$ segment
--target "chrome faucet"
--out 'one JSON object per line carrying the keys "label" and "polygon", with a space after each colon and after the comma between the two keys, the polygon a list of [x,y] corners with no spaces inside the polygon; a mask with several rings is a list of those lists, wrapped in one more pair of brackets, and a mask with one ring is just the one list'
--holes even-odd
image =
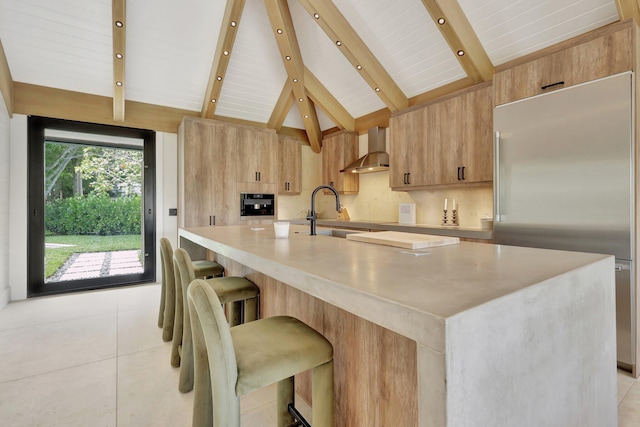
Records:
{"label": "chrome faucet", "polygon": [[336,211],[340,212],[340,206],[339,195],[337,191],[331,186],[327,185],[322,185],[315,188],[311,196],[311,210],[306,218],[308,220],[310,220],[310,235],[316,235],[316,226],[317,216],[315,210],[315,196],[318,191],[322,189],[326,189],[331,190],[334,194],[336,198]]}

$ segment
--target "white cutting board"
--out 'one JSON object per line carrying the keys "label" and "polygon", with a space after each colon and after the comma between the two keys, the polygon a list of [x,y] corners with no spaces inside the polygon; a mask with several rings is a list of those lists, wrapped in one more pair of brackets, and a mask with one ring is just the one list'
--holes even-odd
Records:
{"label": "white cutting board", "polygon": [[381,232],[370,232],[349,234],[345,237],[349,240],[353,240],[363,242],[410,249],[418,249],[458,244],[460,240],[456,237],[452,237],[420,234],[390,231],[383,231]]}

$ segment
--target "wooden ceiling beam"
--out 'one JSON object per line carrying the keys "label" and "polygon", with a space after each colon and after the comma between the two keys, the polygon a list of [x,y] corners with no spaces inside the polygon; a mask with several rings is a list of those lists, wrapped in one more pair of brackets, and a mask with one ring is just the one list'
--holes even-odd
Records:
{"label": "wooden ceiling beam", "polygon": [[312,101],[308,97],[304,82],[304,66],[291,16],[288,6],[287,0],[264,0],[269,17],[288,77],[292,84],[292,88],[297,106],[300,111],[310,144],[314,152],[320,152],[322,137],[316,111]]}
{"label": "wooden ceiling beam", "polygon": [[117,122],[123,122],[125,119],[125,58],[126,36],[126,0],[112,0],[112,22],[113,54],[113,120]]}
{"label": "wooden ceiling beam", "polygon": [[408,99],[399,87],[345,18],[331,0],[300,0],[301,4],[320,26],[333,42],[392,112],[408,107]]}
{"label": "wooden ceiling beam", "polygon": [[278,100],[267,124],[267,128],[274,129],[278,132],[282,126],[294,102],[293,84],[288,77],[284,85]]}
{"label": "wooden ceiling beam", "polygon": [[352,131],[355,129],[355,121],[353,117],[340,103],[324,86],[309,69],[305,67],[304,74],[304,82],[308,95],[316,105],[320,107],[325,114],[341,129]]}
{"label": "wooden ceiling beam", "polygon": [[0,91],[4,100],[5,105],[9,115],[9,118],[13,116],[14,101],[13,86],[13,82],[8,63],[1,40],[0,41]]}
{"label": "wooden ceiling beam", "polygon": [[206,118],[213,118],[220,95],[235,39],[246,0],[227,0],[226,6],[221,26],[215,53],[205,95],[201,112],[201,117]]}
{"label": "wooden ceiling beam", "polygon": [[492,80],[495,69],[459,4],[456,0],[422,0],[422,2],[446,40],[462,67],[470,78],[476,83]]}
{"label": "wooden ceiling beam", "polygon": [[640,24],[640,5],[638,0],[616,0],[616,6],[618,11],[619,17],[621,21],[627,19],[631,18]]}

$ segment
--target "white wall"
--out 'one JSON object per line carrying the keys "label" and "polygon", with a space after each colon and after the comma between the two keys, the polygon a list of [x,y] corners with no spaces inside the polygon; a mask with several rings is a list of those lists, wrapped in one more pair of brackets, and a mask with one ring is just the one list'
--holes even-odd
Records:
{"label": "white wall", "polygon": [[[444,199],[448,198],[450,204],[454,198],[458,204],[459,226],[471,228],[480,228],[480,218],[485,216],[492,217],[493,207],[493,187],[464,187],[404,192],[392,191],[389,187],[389,171],[359,174],[359,193],[355,195],[344,195],[340,197],[342,203],[346,208],[352,220],[366,220],[388,222],[398,222],[398,204],[403,203],[416,203],[416,220],[418,224],[439,225],[442,221]],[[320,154],[313,153],[309,146],[303,146],[302,155],[302,194],[295,196],[278,196],[278,215],[280,219],[304,218],[310,206],[310,195],[314,188],[321,184],[322,178],[321,166],[322,158]],[[324,195],[320,192],[317,196],[316,204],[319,218],[336,219],[334,196]],[[368,147],[368,135],[360,135],[359,147],[360,155],[365,155]]]}
{"label": "white wall", "polygon": [[[11,226],[9,230],[9,268],[10,300],[26,299],[27,295],[27,149],[27,117],[22,115],[14,115],[10,121],[10,142],[7,149],[8,156],[2,155],[4,133],[0,124],[0,181],[3,185],[0,189],[0,226],[2,226],[3,210],[3,189],[8,188],[9,209],[8,216],[11,220]],[[164,236],[170,239],[174,245],[177,240],[177,218],[168,216],[168,209],[177,206],[177,134],[157,132],[156,141],[156,238],[157,242],[156,273],[156,280],[161,281],[159,249],[159,239]],[[2,295],[2,249],[5,245],[1,228],[0,229],[0,299]],[[10,186],[6,183],[1,171],[7,169],[3,165],[3,161],[7,162]],[[0,119],[1,124],[5,119]]]}
{"label": "white wall", "polygon": [[9,152],[10,130],[10,119],[3,98],[0,96],[0,308],[6,305],[10,299],[9,276],[9,200],[10,181],[9,168],[10,163]]}

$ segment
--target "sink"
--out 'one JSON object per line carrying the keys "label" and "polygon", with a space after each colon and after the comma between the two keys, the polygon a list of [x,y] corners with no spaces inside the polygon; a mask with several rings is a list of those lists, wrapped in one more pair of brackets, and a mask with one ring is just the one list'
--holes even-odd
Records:
{"label": "sink", "polygon": [[[346,238],[346,235],[356,233],[361,233],[361,230],[340,229],[324,228],[316,228],[316,235],[328,236],[333,237]],[[308,231],[300,234],[304,234],[308,235],[309,233]]]}

